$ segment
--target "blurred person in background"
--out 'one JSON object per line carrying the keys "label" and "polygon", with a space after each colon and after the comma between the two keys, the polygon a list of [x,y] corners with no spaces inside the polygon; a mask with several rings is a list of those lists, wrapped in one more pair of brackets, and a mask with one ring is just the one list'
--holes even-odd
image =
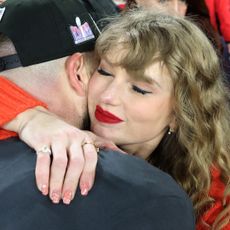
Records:
{"label": "blurred person in background", "polygon": [[[205,33],[212,43],[216,49],[221,59],[226,76],[230,85],[230,69],[229,50],[230,46],[226,43],[229,39],[230,33],[230,4],[230,0],[224,1],[216,1],[219,3],[214,4],[215,1],[204,0],[187,0],[188,9],[186,15],[192,16],[195,21]],[[218,13],[214,11],[218,9]],[[222,25],[220,24],[222,21]]]}
{"label": "blurred person in background", "polygon": [[209,12],[210,21],[215,30],[220,32],[224,39],[227,44],[228,48],[228,52],[230,53],[230,1],[228,0],[205,0],[205,2],[208,8]]}

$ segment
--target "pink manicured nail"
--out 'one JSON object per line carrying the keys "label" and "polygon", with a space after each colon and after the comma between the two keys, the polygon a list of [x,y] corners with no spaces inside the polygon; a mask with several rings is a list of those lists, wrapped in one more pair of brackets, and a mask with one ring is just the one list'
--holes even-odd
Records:
{"label": "pink manicured nail", "polygon": [[64,194],[63,199],[63,203],[68,205],[68,203],[69,205],[72,199],[72,193],[70,191],[66,191]]}
{"label": "pink manicured nail", "polygon": [[51,196],[51,198],[54,204],[55,202],[55,204],[59,203],[60,199],[60,196],[58,192],[53,192]]}
{"label": "pink manicured nail", "polygon": [[41,191],[43,195],[48,195],[48,186],[45,184],[44,183],[41,187]]}
{"label": "pink manicured nail", "polygon": [[88,193],[88,189],[86,188],[82,189],[81,190],[81,195],[86,196]]}
{"label": "pink manicured nail", "polygon": [[81,194],[82,196],[86,196],[87,195],[89,190],[89,186],[85,184],[81,186]]}

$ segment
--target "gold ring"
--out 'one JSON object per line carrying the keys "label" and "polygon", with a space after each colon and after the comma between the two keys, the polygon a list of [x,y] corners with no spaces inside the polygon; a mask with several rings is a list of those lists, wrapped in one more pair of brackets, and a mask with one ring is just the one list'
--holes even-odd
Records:
{"label": "gold ring", "polygon": [[44,154],[51,155],[52,151],[51,151],[50,147],[49,147],[46,145],[45,145],[42,147],[36,152],[37,154],[40,153]]}
{"label": "gold ring", "polygon": [[93,142],[89,141],[84,141],[84,144],[83,142],[82,147],[88,144],[90,144],[94,146],[97,153],[98,153],[100,149],[98,149],[100,148],[96,146]]}
{"label": "gold ring", "polygon": [[83,142],[82,147],[85,145],[90,144],[95,146],[93,142],[89,141],[84,141],[84,144]]}

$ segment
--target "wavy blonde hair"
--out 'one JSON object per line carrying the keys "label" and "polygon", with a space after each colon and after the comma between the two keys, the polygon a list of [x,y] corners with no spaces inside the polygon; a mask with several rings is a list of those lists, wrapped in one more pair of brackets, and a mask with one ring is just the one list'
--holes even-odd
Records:
{"label": "wavy blonde hair", "polygon": [[163,12],[158,13],[146,10],[135,9],[114,20],[107,27],[97,41],[96,50],[100,57],[104,57],[115,54],[120,56],[115,64],[118,64],[125,68],[132,76],[141,78],[143,73],[147,66],[157,61],[161,62],[166,66],[170,73],[174,87],[174,96],[175,100],[174,111],[177,122],[178,128],[173,135],[165,135],[161,142],[148,159],[149,162],[172,175],[175,180],[183,187],[192,200],[197,218],[213,203],[213,199],[209,197],[209,193],[211,182],[211,170],[217,167],[221,174],[221,180],[226,186],[225,194],[229,196],[230,156],[229,158],[230,149],[229,142],[230,132],[229,89],[227,89],[224,83],[224,78],[217,54],[207,38],[198,27],[187,19],[169,15]]}

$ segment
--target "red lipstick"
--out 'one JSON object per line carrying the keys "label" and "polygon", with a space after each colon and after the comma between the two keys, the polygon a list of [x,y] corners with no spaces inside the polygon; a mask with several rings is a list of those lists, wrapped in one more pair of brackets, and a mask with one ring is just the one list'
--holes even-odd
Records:
{"label": "red lipstick", "polygon": [[95,115],[96,119],[101,122],[112,124],[114,124],[122,122],[123,120],[118,117],[107,111],[102,109],[99,105],[96,106]]}

